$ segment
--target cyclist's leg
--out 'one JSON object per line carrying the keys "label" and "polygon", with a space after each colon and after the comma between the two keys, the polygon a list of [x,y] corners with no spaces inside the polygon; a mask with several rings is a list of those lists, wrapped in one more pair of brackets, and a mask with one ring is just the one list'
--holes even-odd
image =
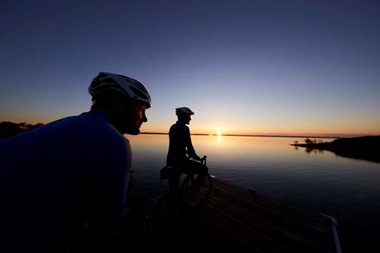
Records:
{"label": "cyclist's leg", "polygon": [[[169,195],[167,194],[162,196],[159,201],[156,205],[152,214],[150,218],[150,223],[148,229],[148,242],[151,248],[150,252],[160,252],[165,250],[168,244],[169,246],[173,241],[175,236],[179,234],[178,228],[181,224],[180,221],[182,218],[181,206],[177,203],[169,204]],[[166,247],[160,248],[165,245]]]}
{"label": "cyclist's leg", "polygon": [[204,202],[208,199],[211,193],[212,189],[212,179],[210,175],[208,174],[207,174],[200,187],[194,191],[193,191],[192,195],[188,198],[187,205],[190,207],[198,207],[202,206]]}
{"label": "cyclist's leg", "polygon": [[193,161],[188,161],[192,163],[191,164],[190,166],[192,167],[193,173],[198,174],[196,178],[194,192],[197,192],[202,186],[205,180],[208,173],[208,167],[205,165],[201,163]]}
{"label": "cyclist's leg", "polygon": [[175,168],[172,172],[171,176],[169,178],[169,192],[168,201],[172,203],[176,202],[177,201],[179,188],[180,183],[181,171],[179,168]]}

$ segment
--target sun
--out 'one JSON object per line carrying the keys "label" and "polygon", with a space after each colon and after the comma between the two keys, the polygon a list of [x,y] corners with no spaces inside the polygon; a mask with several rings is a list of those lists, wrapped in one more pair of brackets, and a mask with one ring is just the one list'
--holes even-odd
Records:
{"label": "sun", "polygon": [[212,136],[216,137],[217,142],[221,143],[222,139],[224,132],[225,129],[222,127],[215,127],[210,131],[209,135]]}

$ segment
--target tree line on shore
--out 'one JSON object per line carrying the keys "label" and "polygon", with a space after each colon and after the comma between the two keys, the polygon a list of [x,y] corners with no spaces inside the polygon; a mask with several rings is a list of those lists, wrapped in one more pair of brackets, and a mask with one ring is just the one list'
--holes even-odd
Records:
{"label": "tree line on shore", "polygon": [[338,138],[330,142],[321,142],[323,141],[308,139],[310,138],[305,139],[305,143],[301,144],[295,141],[295,143],[290,145],[294,146],[307,148],[306,149],[307,152],[311,152],[313,149],[330,151],[335,153],[336,155],[346,157],[360,159],[377,162],[380,162],[380,135],[373,136],[365,136],[346,138]]}
{"label": "tree line on shore", "polygon": [[26,122],[16,123],[8,121],[2,121],[4,122],[0,122],[0,138],[4,138],[16,135],[21,133],[44,125],[43,123],[32,124],[24,123]]}

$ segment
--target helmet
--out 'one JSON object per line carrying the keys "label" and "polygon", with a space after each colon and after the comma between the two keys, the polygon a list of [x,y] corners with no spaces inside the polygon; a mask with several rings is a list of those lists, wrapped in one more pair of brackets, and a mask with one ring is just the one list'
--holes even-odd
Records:
{"label": "helmet", "polygon": [[179,107],[181,108],[176,108],[176,115],[185,115],[187,114],[192,115],[195,113],[192,111],[187,107]]}
{"label": "helmet", "polygon": [[100,72],[93,80],[90,85],[88,90],[90,94],[93,98],[104,91],[113,90],[117,91],[125,95],[129,98],[133,100],[142,102],[146,104],[147,108],[151,107],[151,99],[149,94],[143,84],[136,80],[126,76],[105,72]]}

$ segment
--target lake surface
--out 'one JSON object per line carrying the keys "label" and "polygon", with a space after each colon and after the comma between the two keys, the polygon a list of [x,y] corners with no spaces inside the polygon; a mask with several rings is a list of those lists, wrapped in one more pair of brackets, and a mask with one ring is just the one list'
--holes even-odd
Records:
{"label": "lake surface", "polygon": [[[206,136],[192,135],[193,144],[199,156],[207,155],[207,163],[210,173],[223,180],[251,189],[287,204],[311,211],[329,214],[337,218],[339,224],[338,229],[343,252],[376,252],[380,252],[380,247],[377,242],[380,232],[380,163],[340,157],[329,151],[315,151],[307,153],[305,148],[296,148],[290,145],[297,141],[302,144],[305,138],[289,137],[250,137],[228,136]],[[134,191],[142,192],[147,198],[167,191],[167,181],[159,181],[159,171],[165,164],[168,145],[168,135],[159,135],[141,134],[137,136],[127,136],[131,143],[133,152],[133,161],[132,166],[138,179],[138,183]],[[323,141],[332,141],[332,139],[323,139]]]}

